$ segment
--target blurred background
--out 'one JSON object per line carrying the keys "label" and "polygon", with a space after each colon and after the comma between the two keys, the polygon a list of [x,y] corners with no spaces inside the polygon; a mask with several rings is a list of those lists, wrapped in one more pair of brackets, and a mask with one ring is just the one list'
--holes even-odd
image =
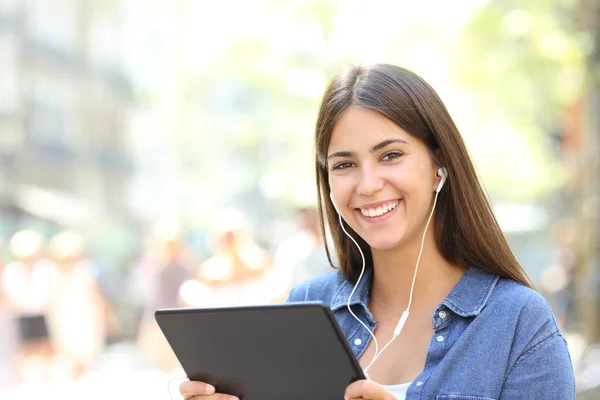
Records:
{"label": "blurred background", "polygon": [[292,284],[329,269],[317,221],[312,139],[319,101],[330,76],[349,63],[388,62],[412,69],[432,84],[445,102],[465,138],[508,240],[522,265],[551,304],[571,349],[580,399],[600,397],[600,301],[600,0],[463,0],[459,1],[335,0],[0,0],[0,398],[7,400],[35,398],[87,399],[122,398],[168,399],[184,376],[152,318],[155,308],[282,302]]}

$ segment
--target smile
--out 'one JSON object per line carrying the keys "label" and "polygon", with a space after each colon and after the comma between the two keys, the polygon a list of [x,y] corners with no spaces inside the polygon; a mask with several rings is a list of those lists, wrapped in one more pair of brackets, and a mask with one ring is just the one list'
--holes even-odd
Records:
{"label": "smile", "polygon": [[372,218],[375,217],[379,217],[390,212],[399,204],[399,200],[393,200],[388,203],[378,207],[374,208],[360,208],[360,212],[361,212],[363,216]]}

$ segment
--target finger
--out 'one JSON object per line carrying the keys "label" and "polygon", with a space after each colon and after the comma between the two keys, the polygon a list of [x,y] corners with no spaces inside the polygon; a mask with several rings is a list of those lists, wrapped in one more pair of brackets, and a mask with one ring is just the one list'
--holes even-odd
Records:
{"label": "finger", "polygon": [[344,398],[347,399],[358,398],[375,400],[379,400],[390,399],[391,393],[386,390],[380,385],[372,381],[368,380],[360,380],[354,382],[348,386],[345,392]]}
{"label": "finger", "polygon": [[367,380],[357,380],[349,385],[346,389],[344,396],[345,400],[356,398],[361,398],[365,392],[367,386],[369,381]]}
{"label": "finger", "polygon": [[211,385],[203,382],[193,381],[185,381],[179,386],[179,390],[184,399],[187,399],[193,396],[200,395],[210,395],[215,393],[215,388]]}

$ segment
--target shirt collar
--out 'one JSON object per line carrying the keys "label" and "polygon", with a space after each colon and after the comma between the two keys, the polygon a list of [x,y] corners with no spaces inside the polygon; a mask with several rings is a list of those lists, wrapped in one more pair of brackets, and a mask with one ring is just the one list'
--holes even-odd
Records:
{"label": "shirt collar", "polygon": [[[442,304],[455,313],[463,317],[476,316],[483,310],[492,291],[498,281],[499,277],[471,266],[449,294]],[[365,271],[350,301],[350,305],[361,304],[368,312],[368,304],[370,285],[373,273],[372,268],[365,269]],[[337,291],[331,304],[332,311],[335,311],[348,304],[348,298],[352,292],[354,285],[344,279]]]}
{"label": "shirt collar", "polygon": [[476,316],[483,310],[493,290],[499,279],[499,276],[487,272],[473,267],[469,267],[465,274],[452,290],[442,304],[458,315],[463,317]]}
{"label": "shirt collar", "polygon": [[[372,279],[372,268],[366,268],[350,301],[350,305],[361,304],[368,312],[368,303],[371,279]],[[341,308],[347,306],[349,297],[353,290],[355,285],[344,279],[338,289],[331,304],[332,311],[335,311]]]}

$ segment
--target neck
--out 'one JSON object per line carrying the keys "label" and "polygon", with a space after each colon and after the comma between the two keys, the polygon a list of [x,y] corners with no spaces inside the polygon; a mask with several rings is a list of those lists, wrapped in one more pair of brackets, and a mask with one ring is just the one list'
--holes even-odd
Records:
{"label": "neck", "polygon": [[[404,311],[409,306],[411,288],[421,244],[421,236],[414,245],[383,251],[372,249],[374,271],[372,285],[370,293],[370,301],[373,307],[392,312]],[[418,310],[424,307],[430,309],[432,305],[436,305],[441,303],[464,274],[465,269],[447,262],[437,250],[433,236],[433,229],[431,225],[426,236],[414,286],[412,300],[410,307],[411,311]]]}

